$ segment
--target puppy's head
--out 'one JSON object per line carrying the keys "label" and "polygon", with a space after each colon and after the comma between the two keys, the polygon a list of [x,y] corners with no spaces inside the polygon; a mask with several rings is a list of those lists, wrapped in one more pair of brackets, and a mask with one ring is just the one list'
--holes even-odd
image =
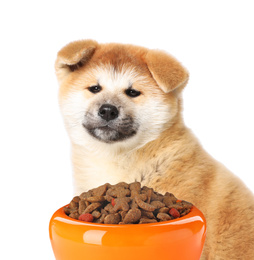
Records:
{"label": "puppy's head", "polygon": [[178,61],[164,52],[130,45],[114,44],[100,44],[91,40],[85,40],[71,43],[59,51],[55,66],[60,88],[59,96],[61,110],[64,117],[65,123],[72,142],[89,148],[100,147],[115,148],[123,150],[137,148],[158,137],[166,128],[170,127],[178,113],[179,107],[178,103],[180,90],[184,87],[188,79],[188,74]]}

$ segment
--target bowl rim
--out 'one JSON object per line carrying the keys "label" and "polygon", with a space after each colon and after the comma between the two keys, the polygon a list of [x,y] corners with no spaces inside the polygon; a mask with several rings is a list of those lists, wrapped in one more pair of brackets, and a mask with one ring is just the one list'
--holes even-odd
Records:
{"label": "bowl rim", "polygon": [[205,223],[206,225],[206,220],[203,214],[198,208],[193,205],[190,212],[184,216],[181,217],[176,219],[165,221],[153,223],[135,224],[107,224],[101,223],[87,222],[79,220],[74,219],[65,214],[64,209],[64,207],[68,206],[69,204],[66,205],[58,209],[53,215],[51,219],[51,221],[53,220],[57,220],[69,224],[83,226],[91,227],[104,228],[135,228],[135,229],[148,227],[147,228],[161,227],[167,225],[180,225],[189,223],[193,221],[201,221]]}

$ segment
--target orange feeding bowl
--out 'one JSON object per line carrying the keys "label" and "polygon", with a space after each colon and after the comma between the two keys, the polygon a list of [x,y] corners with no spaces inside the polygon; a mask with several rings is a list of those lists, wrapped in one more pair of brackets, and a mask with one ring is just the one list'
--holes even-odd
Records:
{"label": "orange feeding bowl", "polygon": [[95,260],[134,260],[138,259],[143,260],[165,259],[186,260],[195,260],[200,258],[205,240],[206,232],[206,222],[202,212],[193,206],[190,213],[178,219],[158,223],[140,224],[100,224],[85,222],[73,219],[67,216],[63,211],[63,207],[57,210],[51,218],[49,227],[51,244],[57,260],[82,260],[86,259]]}

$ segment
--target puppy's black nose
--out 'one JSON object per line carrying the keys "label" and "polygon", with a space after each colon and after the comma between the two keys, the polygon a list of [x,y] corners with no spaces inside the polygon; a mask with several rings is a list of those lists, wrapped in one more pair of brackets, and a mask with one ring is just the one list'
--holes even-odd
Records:
{"label": "puppy's black nose", "polygon": [[101,106],[99,110],[98,115],[102,118],[107,121],[113,120],[113,119],[117,118],[119,113],[116,107],[112,105],[109,104],[105,104]]}

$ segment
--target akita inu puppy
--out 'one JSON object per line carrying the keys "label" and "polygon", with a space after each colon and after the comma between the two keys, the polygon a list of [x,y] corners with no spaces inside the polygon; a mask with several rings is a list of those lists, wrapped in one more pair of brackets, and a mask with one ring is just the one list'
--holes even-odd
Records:
{"label": "akita inu puppy", "polygon": [[219,260],[254,260],[254,196],[239,179],[205,152],[193,134],[184,124],[182,117],[182,100],[181,93],[188,80],[188,72],[177,60],[163,51],[151,50],[141,47],[119,44],[100,44],[91,40],[81,40],[69,44],[59,51],[56,63],[56,72],[60,86],[60,105],[66,127],[71,140],[75,193],[77,194],[105,183],[115,184],[121,181],[129,182],[138,181],[162,193],[168,191],[180,198],[191,202],[203,212],[207,221],[207,236],[202,259]]}

